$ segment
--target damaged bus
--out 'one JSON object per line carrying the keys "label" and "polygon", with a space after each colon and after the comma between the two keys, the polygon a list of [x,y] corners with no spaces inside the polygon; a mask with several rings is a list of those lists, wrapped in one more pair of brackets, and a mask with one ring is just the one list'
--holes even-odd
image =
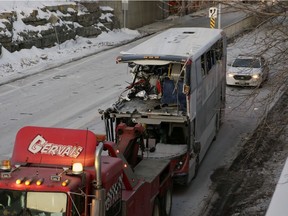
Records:
{"label": "damaged bus", "polygon": [[[119,136],[116,132],[119,125],[135,126],[139,124],[144,126],[145,132],[142,137],[132,142],[130,151],[138,151],[138,158],[144,158],[167,159],[171,161],[174,179],[178,183],[187,185],[196,174],[200,164],[217,133],[223,119],[225,104],[226,72],[226,37],[222,29],[196,28],[172,28],[154,36],[133,48],[122,53],[117,59],[117,63],[127,63],[128,69],[132,76],[129,86],[122,92],[118,100],[108,109],[100,111],[105,122],[107,139],[120,144]],[[137,158],[130,162],[137,165]],[[128,150],[124,155],[129,158]]]}

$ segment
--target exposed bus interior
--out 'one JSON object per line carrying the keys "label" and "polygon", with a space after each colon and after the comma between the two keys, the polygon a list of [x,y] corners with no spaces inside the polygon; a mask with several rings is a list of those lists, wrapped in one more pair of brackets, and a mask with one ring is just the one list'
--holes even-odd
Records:
{"label": "exposed bus interior", "polygon": [[[145,131],[144,144],[139,152],[143,157],[156,158],[171,158],[178,157],[186,153],[188,148],[189,138],[188,134],[189,126],[187,112],[187,95],[189,91],[189,79],[186,75],[187,63],[160,61],[156,65],[154,60],[153,65],[142,63],[150,61],[141,61],[128,63],[128,69],[132,76],[132,81],[126,89],[121,94],[118,100],[109,111],[109,115],[113,120],[113,124],[107,120],[106,125],[111,131],[121,123],[125,123],[128,126],[133,126],[137,124],[141,124],[145,126]],[[110,140],[116,139],[116,136]]]}
{"label": "exposed bus interior", "polygon": [[118,101],[115,103],[115,107],[119,113],[141,113],[141,115],[152,115],[150,114],[169,116],[185,116],[187,109],[186,95],[184,92],[188,86],[185,75],[185,68],[183,64],[175,63],[169,63],[162,65],[143,65],[132,63],[130,63],[129,66],[132,77],[132,81],[131,83],[120,96]]}

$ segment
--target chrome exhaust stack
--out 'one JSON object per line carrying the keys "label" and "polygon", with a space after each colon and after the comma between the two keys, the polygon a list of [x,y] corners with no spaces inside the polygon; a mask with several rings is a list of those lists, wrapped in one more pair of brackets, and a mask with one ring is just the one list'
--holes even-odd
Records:
{"label": "chrome exhaust stack", "polygon": [[92,199],[91,208],[90,210],[91,216],[105,216],[105,196],[106,192],[104,188],[102,186],[101,165],[101,155],[103,148],[103,144],[101,141],[96,148],[95,157],[95,162],[94,167],[95,165],[95,170],[96,176],[95,183],[94,188],[95,186],[94,196]]}

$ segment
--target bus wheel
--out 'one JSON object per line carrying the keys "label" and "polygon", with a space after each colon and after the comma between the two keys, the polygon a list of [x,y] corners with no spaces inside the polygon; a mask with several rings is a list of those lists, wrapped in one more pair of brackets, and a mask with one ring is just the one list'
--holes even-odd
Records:
{"label": "bus wheel", "polygon": [[161,208],[162,212],[161,216],[170,216],[172,207],[172,186],[170,186],[163,197],[161,199]]}
{"label": "bus wheel", "polygon": [[160,207],[160,203],[158,198],[156,197],[154,200],[153,209],[152,216],[161,216],[160,211],[161,210]]}

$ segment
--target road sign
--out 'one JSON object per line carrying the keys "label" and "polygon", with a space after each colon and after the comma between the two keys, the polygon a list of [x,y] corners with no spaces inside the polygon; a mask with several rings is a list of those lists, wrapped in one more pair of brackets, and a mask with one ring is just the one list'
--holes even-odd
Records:
{"label": "road sign", "polygon": [[215,18],[213,19],[217,18],[217,8],[215,7],[210,7],[209,10],[209,18]]}

